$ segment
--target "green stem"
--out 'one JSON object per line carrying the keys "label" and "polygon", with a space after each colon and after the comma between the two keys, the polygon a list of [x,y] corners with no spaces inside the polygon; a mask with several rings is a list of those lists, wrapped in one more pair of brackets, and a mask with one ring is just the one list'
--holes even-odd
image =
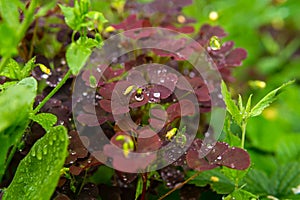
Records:
{"label": "green stem", "polygon": [[37,6],[38,1],[36,0],[32,0],[30,3],[28,10],[25,13],[25,17],[23,21],[19,30],[19,37],[21,40],[24,36],[28,28],[33,20],[34,16],[34,13]]}
{"label": "green stem", "polygon": [[242,135],[241,148],[245,149],[244,148],[245,140],[246,132],[247,122],[243,122],[242,126],[241,127],[242,131]]}
{"label": "green stem", "polygon": [[63,78],[57,85],[43,100],[33,111],[33,114],[36,114],[45,104],[59,89],[63,86],[68,79],[72,73],[71,74],[71,70],[69,70],[65,75]]}

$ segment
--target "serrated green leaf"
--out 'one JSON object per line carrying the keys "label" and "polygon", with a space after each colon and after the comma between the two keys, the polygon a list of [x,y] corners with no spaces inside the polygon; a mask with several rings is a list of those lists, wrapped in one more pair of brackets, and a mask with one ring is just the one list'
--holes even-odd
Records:
{"label": "serrated green leaf", "polygon": [[236,184],[234,185],[239,185],[239,184],[247,174],[248,173],[248,169],[246,170],[237,170],[226,167],[223,167],[220,171],[233,182]]}
{"label": "serrated green leaf", "polygon": [[284,137],[281,138],[277,145],[276,151],[276,155],[277,159],[281,162],[286,163],[290,161],[297,161],[299,160],[300,152],[300,134],[296,133],[294,134],[288,134]]}
{"label": "serrated green leaf", "polygon": [[76,43],[72,43],[67,50],[66,54],[66,58],[68,65],[70,68],[70,69],[74,75],[78,74],[79,72],[85,64],[91,53],[91,50],[88,48],[82,45]]}
{"label": "serrated green leaf", "polygon": [[257,170],[253,169],[251,170],[250,170],[246,177],[244,179],[245,185],[246,183],[245,189],[255,194],[261,195],[272,194],[274,193],[274,187],[267,176],[264,172]]}
{"label": "serrated green leaf", "polygon": [[54,115],[50,113],[41,113],[39,114],[30,116],[30,120],[31,119],[39,124],[47,131],[49,131],[53,126],[54,125],[55,125],[57,121],[57,117]]}
{"label": "serrated green leaf", "polygon": [[238,98],[238,103],[239,109],[242,113],[244,111],[243,100],[242,101],[242,97],[239,93]]}
{"label": "serrated green leaf", "polygon": [[272,102],[276,100],[276,98],[284,88],[293,83],[295,81],[290,81],[282,85],[276,89],[270,92],[263,98],[252,108],[250,113],[249,115],[250,117],[254,117],[260,115],[265,108],[269,106]]}
{"label": "serrated green leaf", "polygon": [[222,81],[221,87],[223,98],[224,96],[225,105],[226,103],[227,110],[231,115],[236,122],[240,125],[241,125],[242,121],[242,115],[239,109],[235,103],[232,99],[230,92],[228,90],[226,85],[224,81]]}
{"label": "serrated green leaf", "polygon": [[248,99],[247,102],[245,110],[247,116],[250,112],[251,108],[252,94],[251,94]]}
{"label": "serrated green leaf", "polygon": [[[191,184],[195,184],[197,186],[203,187],[207,185],[210,185],[213,190],[219,194],[228,194],[234,191],[235,186],[233,182],[226,176],[222,173],[221,174],[220,169],[215,169],[211,170],[202,172],[199,176],[188,182]],[[186,174],[190,177],[196,173],[197,172],[190,171]]]}
{"label": "serrated green leaf", "polygon": [[237,189],[239,190],[236,190],[232,193],[223,199],[226,200],[255,200],[259,199],[258,196],[255,195],[247,191],[242,189]]}
{"label": "serrated green leaf", "polygon": [[53,128],[44,136],[34,144],[27,156],[20,162],[13,180],[9,186],[5,191],[3,196],[3,200],[8,200],[12,199],[17,200],[29,199],[34,200],[45,200],[50,199],[57,185],[64,162],[68,154],[67,150],[68,142],[68,137],[66,128],[63,126],[58,126]]}
{"label": "serrated green leaf", "polygon": [[35,66],[35,64],[36,58],[34,57],[30,59],[21,70],[22,72],[22,77],[20,78],[25,78],[30,75],[31,72]]}
{"label": "serrated green leaf", "polygon": [[13,59],[9,59],[6,66],[3,69],[1,73],[0,71],[0,75],[3,76],[7,77],[13,80],[19,80],[20,78],[20,73],[21,75],[20,71],[21,72],[19,64]]}
{"label": "serrated green leaf", "polygon": [[245,179],[246,184],[245,189],[255,194],[262,196],[272,195],[273,196],[282,199],[286,199],[286,197],[294,195],[292,188],[296,188],[300,183],[300,164],[296,162],[291,162],[278,167],[276,171],[271,178],[267,177],[262,171],[255,170],[251,170]]}
{"label": "serrated green leaf", "polygon": [[274,186],[275,190],[276,191],[274,195],[280,197],[282,197],[293,194],[292,189],[300,185],[300,164],[297,162],[291,162],[286,164],[279,167],[276,172],[272,177],[271,181]]}

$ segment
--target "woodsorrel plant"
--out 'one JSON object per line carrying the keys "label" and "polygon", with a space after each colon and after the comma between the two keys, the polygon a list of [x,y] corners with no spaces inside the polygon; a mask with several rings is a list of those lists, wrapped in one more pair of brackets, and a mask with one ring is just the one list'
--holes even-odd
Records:
{"label": "woodsorrel plant", "polygon": [[[204,64],[215,66],[216,73],[226,82],[235,81],[231,73],[234,68],[241,65],[247,54],[243,48],[235,48],[232,41],[220,42],[227,35],[221,27],[203,24],[199,30],[194,30],[193,23],[197,20],[186,17],[182,11],[183,7],[192,4],[192,0],[184,1],[178,0],[164,1],[156,0],[149,3],[139,3],[135,1],[113,1],[111,4],[114,14],[119,16],[120,23],[110,24],[100,12],[91,11],[90,0],[81,0],[67,3],[52,1],[45,3],[33,0],[25,3],[18,0],[8,1],[0,0],[1,21],[0,26],[0,36],[5,37],[11,33],[11,38],[5,42],[1,38],[0,53],[2,58],[0,64],[0,137],[1,141],[0,152],[0,185],[3,190],[0,195],[0,199],[142,199],[199,199],[201,195],[207,194],[216,199],[257,199],[259,194],[253,194],[244,189],[243,180],[250,165],[250,156],[244,148],[247,122],[249,118],[257,116],[271,103],[286,84],[271,92],[254,106],[251,106],[251,95],[244,107],[241,96],[236,105],[223,81],[218,103],[214,103],[211,91],[215,88],[220,88],[221,82],[209,82],[186,58],[199,51],[204,57]],[[225,103],[229,114],[226,118],[224,129],[219,141],[214,141],[213,145],[209,145],[204,138],[214,135],[214,129],[208,125],[214,107],[225,108]],[[102,66],[103,57],[94,58],[92,53],[95,48],[106,50],[107,46],[125,48],[130,47],[135,50],[119,56],[117,52],[108,52],[108,58]],[[189,35],[196,43],[188,43],[185,38],[156,37],[157,33],[153,27]],[[165,146],[169,147],[161,154],[154,154],[146,160],[130,159],[133,154],[154,152]],[[116,40],[112,43],[104,43],[123,31],[130,41]],[[99,126],[109,143],[100,148],[102,140],[95,136]],[[139,43],[153,41],[159,48],[139,49]],[[232,122],[242,129],[241,139],[231,131]],[[122,124],[120,117],[127,114],[135,125]],[[90,60],[97,61],[95,68],[83,67]],[[74,90],[81,87],[87,89],[74,96]],[[81,80],[80,84],[71,85],[74,79]],[[162,163],[155,163],[159,157]],[[140,66],[145,66],[142,70],[138,70]],[[122,105],[126,99],[128,105]]]}

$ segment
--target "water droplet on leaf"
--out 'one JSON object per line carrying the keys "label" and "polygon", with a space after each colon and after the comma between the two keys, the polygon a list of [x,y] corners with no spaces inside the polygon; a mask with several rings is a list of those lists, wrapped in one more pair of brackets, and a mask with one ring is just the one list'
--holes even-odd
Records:
{"label": "water droplet on leaf", "polygon": [[135,100],[138,101],[143,101],[144,99],[144,95],[142,94],[138,94],[140,95],[136,94],[135,96]]}
{"label": "water droplet on leaf", "polygon": [[220,39],[216,36],[212,36],[210,39],[209,44],[211,49],[214,50],[220,50],[221,46],[222,46],[221,43]]}

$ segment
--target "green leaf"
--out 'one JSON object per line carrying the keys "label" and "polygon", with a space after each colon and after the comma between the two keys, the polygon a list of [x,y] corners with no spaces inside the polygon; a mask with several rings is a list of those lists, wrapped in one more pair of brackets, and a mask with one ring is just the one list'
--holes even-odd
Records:
{"label": "green leaf", "polygon": [[112,177],[113,177],[115,171],[111,168],[106,166],[107,165],[101,165],[94,174],[90,177],[88,179],[89,182],[92,182],[96,184],[102,184],[111,185],[112,181]]}
{"label": "green leaf", "polygon": [[64,164],[64,162],[68,154],[67,150],[68,142],[68,137],[66,128],[63,126],[56,126],[49,131],[46,135],[36,142],[26,157],[20,162],[13,180],[9,186],[5,191],[3,196],[3,200],[11,200],[9,199],[20,200],[25,199],[38,200],[42,199],[45,200],[50,199],[56,187],[60,177],[61,170]]}
{"label": "green leaf", "polygon": [[61,9],[65,18],[65,21],[68,26],[72,29],[78,31],[77,27],[76,18],[74,11],[74,8],[68,7],[61,5],[58,6],[61,8]]}
{"label": "green leaf", "polygon": [[[9,26],[5,23],[0,23],[0,38],[2,38],[0,41],[0,55],[1,55],[8,58],[12,56],[13,55],[17,54],[17,46],[19,42],[19,37],[17,32],[16,29]],[[2,0],[4,1],[6,0]]]}
{"label": "green leaf", "polygon": [[276,98],[284,88],[293,83],[295,81],[290,81],[282,85],[276,89],[270,92],[263,98],[252,108],[249,116],[252,117],[254,117],[260,115],[265,108],[269,106],[272,102],[276,100]]}
{"label": "green leaf", "polygon": [[235,146],[240,147],[241,141],[241,139],[231,131],[231,118],[228,116],[226,116],[223,130],[225,133],[226,134],[224,139],[223,141],[227,143],[231,146]]}
{"label": "green leaf", "polygon": [[238,102],[239,110],[243,112],[244,110],[243,102],[242,97],[239,93],[238,98]]}
{"label": "green leaf", "polygon": [[39,9],[37,13],[34,15],[37,17],[41,17],[47,14],[48,11],[56,6],[57,3],[56,0],[51,0],[49,1],[43,1],[46,3],[43,3],[43,4]]}
{"label": "green leaf", "polygon": [[292,188],[296,188],[300,183],[300,163],[298,162],[291,162],[286,164],[279,167],[278,168],[276,172],[272,177],[270,181],[274,186],[276,193],[273,195],[280,197],[282,197],[293,194],[292,189]]}
{"label": "green leaf", "polygon": [[20,121],[20,116],[22,116],[22,114],[26,113],[28,114],[30,107],[31,106],[36,95],[37,85],[37,83],[35,79],[31,77],[32,78],[28,78],[24,79],[17,84],[13,86],[10,87],[2,93],[0,95],[0,114],[1,112],[0,119],[1,123],[0,124],[0,133],[2,133],[7,128],[10,126],[15,124]]}
{"label": "green leaf", "polygon": [[9,59],[6,66],[4,68],[2,72],[0,72],[0,75],[3,76],[7,77],[13,80],[17,80],[21,79],[20,76],[20,72],[21,72],[19,64],[13,59]]}
{"label": "green leaf", "polygon": [[78,74],[79,72],[85,64],[91,53],[91,50],[87,47],[83,45],[76,43],[72,43],[67,50],[66,54],[66,58],[68,65],[70,68],[70,69],[74,75]]}
{"label": "green leaf", "polygon": [[271,178],[267,177],[262,171],[255,170],[251,170],[245,179],[246,184],[245,189],[251,192],[262,196],[271,195],[278,198],[283,199],[288,196],[294,195],[292,188],[297,188],[300,184],[300,163],[296,162],[291,162],[286,164],[279,166],[276,171]]}
{"label": "green leaf", "polygon": [[294,133],[296,134],[286,134],[285,137],[281,137],[277,145],[276,146],[276,156],[279,161],[283,163],[286,163],[290,161],[297,161],[299,160],[300,152],[300,147],[299,143],[300,139],[300,134],[298,133]]}
{"label": "green leaf", "polygon": [[17,144],[22,136],[28,124],[29,118],[29,113],[32,109],[32,105],[36,94],[37,86],[37,82],[33,77],[24,79],[17,84],[9,87],[0,94],[0,122],[0,139],[1,143],[0,148],[0,181],[3,176],[6,164],[6,158],[8,151],[10,147]]}
{"label": "green leaf", "polygon": [[228,90],[226,85],[224,81],[223,80],[221,85],[222,93],[222,94],[224,98],[225,103],[227,107],[227,110],[231,115],[236,122],[240,125],[241,125],[242,121],[242,116],[239,109],[235,103],[232,99],[230,92]]}
{"label": "green leaf", "polygon": [[[226,176],[222,173],[221,174],[220,169],[212,169],[214,170],[205,171],[203,172],[193,180],[189,181],[190,184],[195,184],[196,186],[203,187],[207,185],[210,185],[212,189],[218,193],[219,194],[228,194],[234,191],[235,186],[233,182]],[[188,177],[190,177],[196,173],[197,172],[189,171],[187,173]]]}
{"label": "green leaf", "polygon": [[57,121],[57,117],[54,115],[50,113],[41,113],[39,114],[30,116],[30,120],[31,119],[39,124],[47,131],[49,131]]}
{"label": "green leaf", "polygon": [[98,30],[100,33],[103,29],[103,25],[108,22],[108,21],[101,12],[95,11],[89,11],[86,15],[87,19],[88,17],[89,26],[88,28],[92,30],[96,28],[98,28]]}
{"label": "green leaf", "polygon": [[270,182],[269,178],[264,172],[257,170],[254,169],[250,170],[246,177],[244,179],[246,185],[245,188],[246,190],[251,192],[255,194],[262,195],[272,194],[273,196],[274,190],[274,185]]}
{"label": "green leaf", "polygon": [[16,85],[18,81],[12,81],[8,82],[3,83],[5,84],[0,85],[0,88],[1,92],[2,92],[11,86],[15,85],[15,83]]}
{"label": "green leaf", "polygon": [[24,78],[28,77],[35,66],[35,61],[36,61],[35,57],[34,57],[30,59],[21,70],[22,72],[22,78]]}
{"label": "green leaf", "polygon": [[137,200],[140,195],[142,194],[143,186],[143,181],[142,176],[139,176],[136,188],[135,199],[136,200]]}
{"label": "green leaf", "polygon": [[244,114],[249,115],[251,108],[252,94],[251,94],[248,99],[245,110],[246,113]]}
{"label": "green leaf", "polygon": [[242,189],[237,189],[239,190],[236,190],[232,193],[223,199],[226,200],[236,200],[234,199],[239,200],[257,200],[258,198],[259,197],[247,191]]}
{"label": "green leaf", "polygon": [[15,28],[16,28],[16,30],[20,23],[19,22],[19,14],[18,5],[19,5],[22,3],[18,0],[9,0],[11,1],[4,0],[0,0],[0,9],[1,17],[10,27]]}
{"label": "green leaf", "polygon": [[249,170],[248,169],[246,170],[237,170],[226,167],[223,167],[220,171],[233,182],[236,184],[234,185],[239,185],[240,183],[247,174]]}

